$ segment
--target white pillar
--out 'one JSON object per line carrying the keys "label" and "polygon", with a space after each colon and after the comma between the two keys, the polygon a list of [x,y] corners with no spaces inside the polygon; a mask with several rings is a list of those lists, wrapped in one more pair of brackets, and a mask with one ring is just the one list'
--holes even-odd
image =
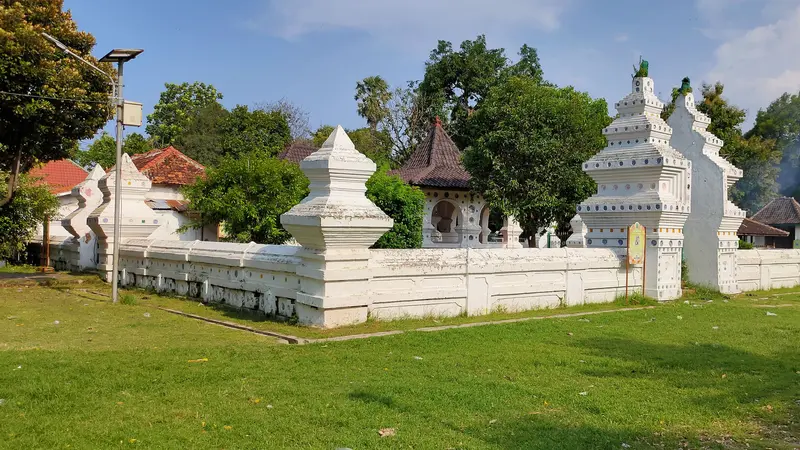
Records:
{"label": "white pillar", "polygon": [[78,271],[96,268],[95,258],[97,241],[95,232],[91,230],[87,222],[89,215],[102,203],[103,194],[98,185],[99,180],[106,176],[103,169],[98,163],[90,172],[85,180],[72,189],[72,195],[78,199],[78,208],[62,219],[62,226],[72,235],[72,239],[65,243],[69,269],[74,271]]}
{"label": "white pillar", "polygon": [[[583,164],[583,169],[597,182],[598,192],[577,206],[577,210],[587,227],[587,246],[593,248],[627,248],[627,228],[635,222],[641,223],[646,229],[646,295],[659,300],[675,299],[682,295],[681,278],[681,252],[684,240],[683,227],[690,210],[690,162],[668,144],[672,130],[659,116],[665,105],[654,95],[654,83],[650,77],[636,77],[631,82],[631,93],[614,105],[620,114],[603,132],[608,140],[608,146]],[[624,271],[624,258],[619,267]]]}
{"label": "white pillar", "polygon": [[694,95],[690,92],[678,97],[675,102],[676,107],[669,119],[669,124],[673,129],[670,144],[692,162],[691,178],[695,181],[691,184],[691,195],[692,209],[685,226],[684,232],[686,243],[684,253],[687,263],[689,281],[706,286],[724,293],[738,293],[735,253],[738,248],[738,229],[745,216],[745,212],[732,203],[728,197],[729,188],[742,177],[742,172],[718,154],[724,142],[706,130],[711,120],[695,108]]}
{"label": "white pillar", "polygon": [[372,302],[369,292],[369,273],[370,246],[393,226],[393,221],[365,196],[365,183],[376,169],[375,164],[355,149],[354,145],[341,126],[338,126],[319,150],[301,162],[301,168],[310,181],[308,196],[281,217],[281,223],[304,248],[300,255],[304,260],[296,272],[302,277],[295,308],[300,323],[323,327],[334,327],[366,321],[368,310]]}
{"label": "white pillar", "polygon": [[145,197],[152,185],[151,181],[137,169],[127,154],[123,154],[121,165],[122,200],[121,207],[121,238],[114,237],[114,205],[113,192],[117,182],[115,171],[111,171],[98,182],[98,186],[103,194],[103,201],[88,217],[87,222],[92,231],[97,235],[99,260],[97,268],[106,279],[110,282],[113,269],[112,258],[114,245],[122,244],[125,240],[139,238],[146,238],[160,226],[157,216],[145,203]]}
{"label": "white pillar", "polygon": [[586,235],[588,230],[580,215],[576,214],[570,221],[572,232],[567,241],[567,247],[572,248],[584,248],[587,246],[586,241]]}

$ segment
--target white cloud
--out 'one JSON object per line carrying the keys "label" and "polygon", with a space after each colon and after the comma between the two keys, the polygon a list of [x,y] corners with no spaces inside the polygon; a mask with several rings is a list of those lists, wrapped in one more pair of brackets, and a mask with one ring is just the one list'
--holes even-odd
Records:
{"label": "white cloud", "polygon": [[266,0],[266,13],[261,17],[249,22],[250,26],[287,39],[294,39],[308,34],[333,30],[348,30],[366,33],[376,39],[400,46],[422,43],[428,48],[436,39],[453,39],[474,38],[476,34],[508,36],[508,33],[533,28],[550,32],[560,27],[560,18],[572,0],[401,0]]}
{"label": "white cloud", "polygon": [[748,110],[748,118],[752,120],[759,108],[763,108],[784,92],[797,92],[800,88],[800,47],[800,5],[795,8],[773,23],[756,27],[723,42],[715,51],[715,65],[708,75],[709,81],[722,81],[725,85],[725,91],[732,101]]}
{"label": "white cloud", "polygon": [[619,43],[623,43],[628,41],[629,40],[629,36],[628,35],[624,33],[621,33],[614,36],[614,41]]}

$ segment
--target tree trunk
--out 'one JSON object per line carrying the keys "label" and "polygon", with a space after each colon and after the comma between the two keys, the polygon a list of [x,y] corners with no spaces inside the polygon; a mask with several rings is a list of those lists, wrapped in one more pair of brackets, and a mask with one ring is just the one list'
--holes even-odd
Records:
{"label": "tree trunk", "polygon": [[8,181],[7,192],[4,198],[0,199],[0,207],[4,206],[11,201],[16,190],[18,186],[18,181],[19,177],[22,153],[21,147],[17,153],[13,169],[9,177]]}

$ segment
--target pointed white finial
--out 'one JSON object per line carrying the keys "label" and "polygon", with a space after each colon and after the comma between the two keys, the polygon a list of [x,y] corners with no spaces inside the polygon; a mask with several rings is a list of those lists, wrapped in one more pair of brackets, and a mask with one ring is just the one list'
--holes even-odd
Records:
{"label": "pointed white finial", "polygon": [[105,172],[103,168],[100,164],[96,164],[93,168],[89,173],[86,179],[89,180],[98,180],[105,176]]}

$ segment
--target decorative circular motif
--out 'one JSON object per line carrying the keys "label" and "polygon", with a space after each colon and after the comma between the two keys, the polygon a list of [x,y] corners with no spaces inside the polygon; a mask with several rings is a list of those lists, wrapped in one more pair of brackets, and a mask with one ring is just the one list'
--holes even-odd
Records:
{"label": "decorative circular motif", "polygon": [[642,206],[640,205],[637,206],[638,210],[642,210]]}
{"label": "decorative circular motif", "polygon": [[649,160],[647,159],[645,159],[644,162],[645,165],[649,164]]}
{"label": "decorative circular motif", "polygon": [[651,244],[652,246],[656,246],[657,245],[657,241],[655,240],[651,240]]}
{"label": "decorative circular motif", "polygon": [[618,240],[618,245],[621,245],[619,246],[623,245],[623,240],[621,239]]}
{"label": "decorative circular motif", "polygon": [[588,243],[590,246],[593,242],[592,239],[588,239]]}
{"label": "decorative circular motif", "polygon": [[607,243],[607,239],[603,239],[602,242],[605,246]]}
{"label": "decorative circular motif", "polygon": [[656,209],[661,209],[661,205],[659,204],[657,204],[656,207]]}
{"label": "decorative circular motif", "polygon": [[616,210],[616,206],[612,206],[612,210],[615,211]]}
{"label": "decorative circular motif", "polygon": [[614,190],[618,190],[618,185],[615,184],[613,187]]}
{"label": "decorative circular motif", "polygon": [[438,197],[438,192],[434,192],[434,197]]}
{"label": "decorative circular motif", "polygon": [[636,160],[632,160],[631,165],[635,166],[636,164]]}
{"label": "decorative circular motif", "polygon": [[445,192],[444,195],[445,198],[449,198],[450,195],[449,192]]}
{"label": "decorative circular motif", "polygon": [[626,184],[626,190],[630,190],[631,186],[630,184]]}
{"label": "decorative circular motif", "polygon": [[581,210],[581,206],[577,206],[577,211],[580,212]]}
{"label": "decorative circular motif", "polygon": [[657,163],[661,163],[662,162],[662,158],[657,158]]}

